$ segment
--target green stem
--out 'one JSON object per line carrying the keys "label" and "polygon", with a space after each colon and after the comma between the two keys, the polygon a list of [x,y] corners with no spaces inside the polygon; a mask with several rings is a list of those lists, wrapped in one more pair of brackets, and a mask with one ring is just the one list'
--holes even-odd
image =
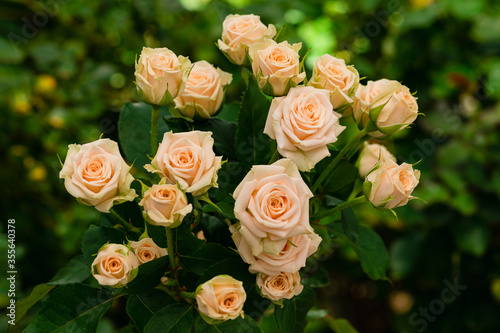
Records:
{"label": "green stem", "polygon": [[126,221],[117,213],[112,209],[110,209],[110,213],[114,220],[116,221],[128,231],[138,233],[141,231],[138,228],[134,227],[131,225]]}
{"label": "green stem", "polygon": [[358,133],[337,155],[320,175],[312,187],[311,190],[314,194],[321,184],[326,184],[329,182],[324,180],[328,177],[330,179],[331,174],[334,169],[345,155],[350,152],[353,147],[367,134],[367,129],[365,128]]}
{"label": "green stem", "polygon": [[181,291],[181,294],[180,294],[182,298],[189,299],[193,300],[196,299],[196,294],[193,292],[191,292]]}
{"label": "green stem", "polygon": [[151,120],[151,148],[152,156],[153,158],[156,154],[158,148],[157,137],[158,122],[160,106],[153,105],[153,108]]}
{"label": "green stem", "polygon": [[315,216],[314,219],[321,219],[334,214],[346,208],[354,206],[362,203],[366,201],[367,200],[365,196],[364,195],[348,201],[343,202],[343,203],[336,206],[332,209],[318,216]]}
{"label": "green stem", "polygon": [[166,228],[167,243],[167,247],[168,255],[172,272],[174,272],[174,277],[176,280],[176,269],[177,265],[176,264],[174,247],[173,234],[172,229],[168,228]]}

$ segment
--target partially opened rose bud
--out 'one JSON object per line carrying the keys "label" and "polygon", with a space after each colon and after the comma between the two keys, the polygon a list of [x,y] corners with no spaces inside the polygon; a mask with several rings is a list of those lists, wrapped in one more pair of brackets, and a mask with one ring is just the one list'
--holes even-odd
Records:
{"label": "partially opened rose bud", "polygon": [[172,103],[174,98],[181,94],[184,89],[191,66],[191,63],[187,57],[179,56],[167,48],[150,48],[144,47],[138,60],[135,66],[135,75],[137,88],[139,95],[144,102],[155,105],[167,105]]}
{"label": "partially opened rose bud", "polygon": [[190,73],[186,83],[185,90],[174,101],[177,107],[183,115],[192,119],[199,118],[207,119],[216,114],[221,107],[224,97],[224,89],[232,80],[232,75],[217,68],[205,61],[200,61],[195,63]]}
{"label": "partially opened rose bud", "polygon": [[192,205],[187,203],[187,199],[184,193],[178,189],[176,185],[170,184],[161,184],[159,185],[154,185],[146,191],[145,191],[142,199],[139,204],[144,207],[144,214],[147,221],[154,225],[158,225],[171,228],[175,228],[181,224],[185,216],[192,211]]}
{"label": "partially opened rose bud", "polygon": [[330,98],[333,108],[343,113],[353,102],[352,98],[358,88],[359,82],[359,75],[357,70],[352,66],[346,66],[345,61],[334,57],[328,54],[322,56],[315,62],[311,79],[308,83],[308,85],[318,88],[329,90],[331,93]]}
{"label": "partially opened rose bud", "polygon": [[410,199],[414,198],[411,194],[419,182],[420,174],[420,170],[414,170],[411,164],[404,163],[399,165],[392,160],[388,160],[367,175],[363,188],[366,196],[371,203],[377,208],[392,209],[406,204]]}
{"label": "partially opened rose bud", "polygon": [[100,249],[91,266],[91,270],[92,274],[101,285],[111,286],[117,288],[122,287],[135,278],[138,271],[139,262],[133,251],[127,246],[119,244],[107,244]]}
{"label": "partially opened rose bud", "polygon": [[330,155],[327,145],[336,142],[339,135],[346,127],[339,124],[340,114],[334,111],[330,101],[330,94],[327,90],[300,86],[302,87],[291,88],[287,96],[273,98],[264,129],[265,134],[276,140],[278,152],[283,156],[293,161],[301,171],[310,171],[319,161]]}
{"label": "partially opened rose bud", "polygon": [[158,246],[151,238],[144,238],[137,242],[130,242],[129,246],[131,246],[135,253],[140,265],[167,255],[167,250]]}
{"label": "partially opened rose bud", "polygon": [[211,132],[192,131],[178,133],[166,132],[156,154],[151,163],[145,166],[146,170],[154,173],[158,173],[166,178],[172,183],[177,183],[182,190],[196,196],[203,194],[212,187],[217,187],[217,171],[221,168],[222,160],[222,156],[216,156],[213,150],[214,140]]}
{"label": "partially opened rose bud", "polygon": [[76,198],[82,204],[93,206],[100,212],[108,213],[112,206],[127,201],[131,201],[137,196],[135,190],[130,188],[130,186],[134,179],[130,172],[130,168],[120,154],[119,148],[117,143],[109,139],[102,139],[83,145],[74,144],[69,146],[69,150],[59,177],[65,179],[65,186],[68,192]]}
{"label": "partially opened rose bud", "polygon": [[202,318],[210,324],[216,324],[231,319],[235,319],[239,316],[243,317],[243,306],[246,299],[246,294],[241,281],[239,281],[228,275],[219,275],[197,287],[196,294],[196,301]]}
{"label": "partially opened rose bud", "polygon": [[291,45],[286,41],[278,43],[271,39],[266,39],[265,41],[253,44],[249,49],[249,55],[251,59],[253,73],[257,79],[257,83],[264,93],[270,96],[281,96],[286,95],[291,87],[294,87],[304,80],[305,76],[305,72],[300,72],[300,63],[298,51],[301,49],[302,44],[298,43]]}
{"label": "partially opened rose bud", "polygon": [[369,171],[374,168],[377,164],[381,164],[389,160],[396,161],[396,158],[389,152],[385,146],[375,143],[369,144],[365,141],[364,147],[360,155],[359,160],[359,174],[363,179]]}
{"label": "partially opened rose bud", "polygon": [[248,47],[253,44],[264,40],[264,38],[273,38],[276,34],[275,26],[270,24],[267,28],[260,20],[260,17],[252,14],[249,15],[228,15],[223,22],[223,26],[222,39],[218,40],[218,46],[223,53],[234,63],[238,65],[244,64],[246,59],[246,55],[248,51]]}
{"label": "partially opened rose bud", "polygon": [[298,295],[303,291],[303,286],[300,282],[300,275],[298,271],[293,273],[288,273],[282,272],[276,275],[268,275],[261,273],[257,273],[257,285],[260,289],[263,296],[273,301],[278,301],[284,299],[290,299],[294,296]]}
{"label": "partially opened rose bud", "polygon": [[415,121],[418,115],[418,105],[415,98],[411,93],[407,87],[394,80],[382,79],[374,82],[370,80],[365,87],[360,85],[355,96],[353,110],[355,120],[363,127],[367,126],[369,122],[374,123],[376,130],[367,133],[374,137],[381,137],[392,134],[406,127]]}

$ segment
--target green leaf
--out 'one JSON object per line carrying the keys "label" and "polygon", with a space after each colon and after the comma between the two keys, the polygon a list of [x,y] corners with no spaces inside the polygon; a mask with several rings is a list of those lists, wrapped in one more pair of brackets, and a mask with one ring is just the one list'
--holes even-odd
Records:
{"label": "green leaf", "polygon": [[275,149],[272,149],[273,145],[272,141],[263,131],[271,103],[270,101],[261,91],[255,80],[254,76],[250,76],[248,86],[243,96],[241,109],[238,119],[238,126],[236,134],[236,152],[239,161],[245,164],[249,170],[252,165],[264,164],[268,163]]}
{"label": "green leaf", "polygon": [[84,259],[88,266],[90,267],[95,258],[95,255],[98,251],[104,244],[109,243],[123,244],[126,240],[125,234],[121,231],[118,230],[111,227],[98,227],[94,225],[91,225],[84,235],[82,241],[82,251]]}
{"label": "green leaf", "polygon": [[184,265],[194,273],[201,276],[207,269],[216,263],[228,258],[235,257],[239,257],[236,252],[229,250],[224,247],[214,243],[208,243],[203,245],[200,249],[192,254],[186,255],[180,255],[182,265]]}
{"label": "green leaf", "polygon": [[335,319],[329,316],[328,315],[325,319],[328,325],[334,332],[339,333],[358,333],[358,332],[346,319],[338,318],[340,319]]}
{"label": "green leaf", "polygon": [[[235,219],[234,210],[234,204],[229,203],[225,202],[221,202],[217,203],[217,207],[211,204],[208,204],[203,207],[203,212],[214,212],[222,214],[225,218],[231,219],[233,220]],[[219,211],[220,208],[222,212]],[[219,209],[216,208],[218,207]]]}
{"label": "green leaf", "polygon": [[161,291],[152,289],[144,293],[129,296],[126,305],[126,311],[135,324],[139,331],[142,332],[147,323],[152,316],[167,305],[176,303],[176,301],[169,295]]}
{"label": "green leaf", "polygon": [[73,283],[78,283],[82,282],[88,278],[91,274],[89,267],[81,254],[71,260],[57,272],[55,276],[46,285],[59,285]]}
{"label": "green leaf", "polygon": [[112,296],[111,292],[106,289],[97,289],[81,284],[70,284],[59,287],[51,293],[47,299],[43,302],[41,309],[35,317],[32,323],[28,326],[24,332],[28,333],[41,332],[84,332],[82,331],[94,332],[100,319],[110,308],[113,300],[119,296]]}
{"label": "green leaf", "polygon": [[359,226],[359,237],[357,244],[354,248],[358,255],[363,269],[370,278],[376,280],[380,279],[387,280],[386,272],[390,262],[388,253],[383,241],[377,233],[370,229],[364,226]]}
{"label": "green leaf", "polygon": [[229,121],[236,123],[237,123],[238,119],[239,112],[241,108],[241,104],[237,102],[232,102],[234,103],[225,104],[221,111],[217,115],[216,117],[224,120]]}
{"label": "green leaf", "polygon": [[228,162],[223,164],[221,168],[218,172],[218,188],[212,187],[208,192],[211,199],[219,203],[223,201],[228,202],[234,203],[234,200],[231,195],[234,191],[238,185],[246,175],[247,171],[243,164],[238,162]]}
{"label": "green leaf", "polygon": [[137,294],[145,292],[152,289],[160,284],[160,279],[164,274],[168,265],[169,260],[167,255],[162,257],[154,260],[141,265],[139,267],[138,275],[129,283],[125,287],[129,294]]}
{"label": "green leaf", "polygon": [[460,249],[466,252],[474,255],[478,257],[482,256],[485,252],[489,244],[491,237],[491,232],[485,225],[477,224],[471,224],[469,225],[463,225],[457,226],[454,230],[454,237],[456,242]]}
{"label": "green leaf", "polygon": [[194,122],[194,130],[204,131],[208,131],[212,132],[212,136],[214,140],[214,150],[217,155],[221,155],[231,160],[236,160],[237,156],[235,152],[235,140],[237,127],[236,123],[216,118],[212,118],[202,122]]}
{"label": "green leaf", "polygon": [[155,333],[159,332],[166,333],[170,333],[191,332],[191,327],[192,329],[195,313],[193,307],[185,303],[177,303],[168,305],[153,315],[144,328],[144,333]]}
{"label": "green leaf", "polygon": [[[152,106],[144,103],[133,103],[127,102],[123,107],[120,113],[118,124],[118,135],[120,144],[125,156],[130,163],[134,163],[134,166],[142,170],[144,165],[151,162],[147,155],[151,155],[150,147]],[[164,134],[168,129],[167,125],[162,122],[158,122],[158,143],[161,142]],[[160,110],[159,117],[163,117],[169,113],[163,106]]]}
{"label": "green leaf", "polygon": [[325,187],[325,193],[333,194],[342,190],[352,185],[358,177],[358,171],[357,167],[353,164],[345,160],[341,160],[332,172],[333,175],[328,182]]}
{"label": "green leaf", "polygon": [[[29,309],[56,287],[55,285],[41,284],[34,287],[29,296],[26,297],[16,302],[16,324],[18,324],[25,315]],[[87,266],[87,271],[89,271],[88,268]]]}
{"label": "green leaf", "polygon": [[312,288],[308,287],[304,287],[303,291],[298,295],[289,300],[283,300],[283,307],[275,306],[275,317],[281,332],[294,333],[299,333],[303,332],[307,324],[306,316],[310,308],[314,306],[316,302],[316,294]]}
{"label": "green leaf", "polygon": [[351,208],[347,208],[342,210],[342,216],[341,220],[342,226],[344,233],[352,242],[356,243],[359,237],[359,228],[358,221]]}
{"label": "green leaf", "polygon": [[414,269],[420,254],[422,242],[424,238],[422,234],[414,234],[412,233],[393,242],[390,250],[391,262],[391,275],[396,279],[400,279],[409,275]]}
{"label": "green leaf", "polygon": [[245,318],[239,317],[233,320],[228,320],[220,324],[215,325],[206,323],[199,314],[195,321],[195,332],[204,333],[235,333],[233,332],[258,333],[263,332],[256,322],[248,316],[245,315]]}
{"label": "green leaf", "polygon": [[175,228],[174,232],[176,241],[175,247],[177,252],[181,255],[189,255],[194,253],[202,247],[205,242],[199,239],[192,233],[190,229],[190,225],[186,223],[182,223],[179,227]]}

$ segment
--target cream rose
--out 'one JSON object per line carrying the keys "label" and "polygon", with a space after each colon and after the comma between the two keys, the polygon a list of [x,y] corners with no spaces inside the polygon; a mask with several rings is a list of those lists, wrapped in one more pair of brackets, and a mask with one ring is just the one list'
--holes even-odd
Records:
{"label": "cream rose", "polygon": [[275,275],[268,275],[261,273],[257,273],[257,285],[260,289],[263,296],[268,298],[274,301],[278,301],[282,299],[290,299],[294,296],[298,295],[303,291],[303,286],[300,282],[300,275],[298,271],[293,273],[282,273]]}
{"label": "cream rose", "polygon": [[167,250],[158,246],[151,238],[144,238],[137,242],[130,242],[129,246],[130,245],[133,249],[135,253],[140,265],[167,255]]}
{"label": "cream rose", "polygon": [[360,155],[359,160],[359,174],[363,179],[369,171],[375,167],[377,163],[381,164],[389,160],[396,161],[396,158],[389,152],[385,146],[375,143],[369,144],[365,141],[364,147]]}
{"label": "cream rose", "polygon": [[314,233],[296,235],[287,239],[273,241],[275,247],[279,247],[279,251],[277,255],[262,252],[256,256],[253,254],[249,244],[239,231],[232,231],[232,238],[237,248],[240,255],[245,262],[250,264],[249,271],[252,273],[263,273],[269,275],[277,275],[283,272],[288,273],[293,273],[298,271],[306,265],[306,259],[310,256],[315,253],[322,240],[321,237]]}
{"label": "cream rose", "polygon": [[276,140],[278,152],[283,156],[295,162],[301,171],[310,171],[319,161],[330,155],[327,145],[337,141],[337,137],[346,127],[339,124],[340,114],[334,112],[329,98],[329,94],[327,90],[310,87],[298,87],[290,89],[288,96],[274,98],[271,104],[264,130],[265,134]]}
{"label": "cream rose", "polygon": [[92,264],[91,272],[98,282],[102,285],[106,285],[118,288],[123,286],[134,279],[138,271],[139,262],[135,254],[127,246],[119,244],[107,244],[100,249]]}
{"label": "cream rose", "polygon": [[318,59],[314,64],[312,76],[311,80],[307,84],[316,88],[325,89],[331,91],[330,100],[334,109],[340,112],[344,110],[353,103],[352,98],[358,88],[359,82],[359,75],[357,70],[352,66],[346,66],[345,61],[334,57],[328,54],[326,54],[318,58]]}
{"label": "cream rose", "polygon": [[156,155],[153,159],[151,164],[145,166],[146,170],[163,175],[170,181],[177,184],[183,191],[191,193],[194,197],[202,194],[212,187],[217,187],[217,172],[221,167],[222,157],[214,154],[213,149],[214,141],[211,136],[211,132],[192,131],[188,132],[176,133],[169,132],[165,133]]}
{"label": "cream rose", "polygon": [[167,48],[150,48],[144,47],[138,61],[135,66],[135,73],[136,83],[139,95],[145,102],[155,105],[166,105],[172,102],[175,97],[182,93],[191,67],[191,63],[188,58],[182,56],[178,56]]}
{"label": "cream rose", "polygon": [[188,204],[186,196],[178,189],[176,185],[168,184],[161,184],[157,185],[154,185],[143,193],[143,198],[138,205],[144,206],[144,211],[145,219],[152,224],[167,227],[174,228],[181,224],[185,216],[192,211],[192,205]]}
{"label": "cream rose", "polygon": [[420,174],[420,170],[414,170],[411,164],[404,163],[399,165],[392,160],[388,160],[367,175],[364,186],[365,194],[368,199],[375,207],[380,208],[392,209],[406,204],[412,198],[411,194],[419,182]]}
{"label": "cream rose", "polygon": [[250,171],[234,191],[233,196],[235,200],[234,211],[236,217],[239,221],[239,231],[249,244],[254,255],[258,255],[263,251],[276,254],[280,253],[282,246],[276,249],[275,242],[300,234],[313,232],[309,222],[309,199],[314,196],[301,177],[296,165],[288,159],[281,159],[271,165],[254,165]]}
{"label": "cream rose", "polygon": [[113,205],[127,201],[131,201],[137,196],[135,190],[129,187],[134,179],[130,172],[130,168],[123,159],[120,154],[117,142],[107,139],[101,139],[84,145],[70,144],[68,153],[61,171],[59,177],[64,179],[67,191],[76,198],[82,204],[93,206],[101,212],[108,213]]}
{"label": "cream rose", "polygon": [[265,94],[272,96],[282,96],[287,94],[290,87],[294,87],[305,79],[305,72],[300,73],[300,64],[298,51],[301,49],[302,44],[298,43],[291,45],[285,41],[278,44],[273,39],[266,39],[265,41],[253,44],[249,49],[249,55],[251,59],[253,73],[257,79],[259,86]]}
{"label": "cream rose", "polygon": [[182,94],[177,97],[174,101],[177,107],[183,115],[193,119],[197,116],[202,118],[207,119],[214,115],[221,107],[224,97],[224,89],[232,80],[232,75],[217,68],[205,61],[199,61],[194,64],[186,83],[185,89]]}
{"label": "cream rose", "polygon": [[[354,119],[363,126],[366,126],[370,120],[374,123],[378,131],[372,131],[368,134],[375,137],[380,137],[392,134],[406,127],[414,121],[418,115],[418,105],[414,96],[412,96],[408,88],[398,82],[393,80],[382,79],[377,81],[368,81],[366,86],[360,85],[355,95],[353,109]],[[385,104],[382,109],[378,108]]]}
{"label": "cream rose", "polygon": [[222,39],[218,40],[218,46],[223,53],[234,63],[241,66],[245,61],[249,46],[257,42],[263,41],[266,38],[273,38],[276,34],[276,30],[273,24],[267,27],[260,21],[260,17],[252,14],[248,15],[228,15],[223,22],[223,26]]}
{"label": "cream rose", "polygon": [[239,316],[244,316],[243,311],[243,306],[246,299],[246,295],[242,282],[237,280],[230,276],[226,275],[219,275],[197,287],[196,294],[196,299],[199,311],[203,319],[210,323],[215,323],[225,321],[229,319],[235,319]]}

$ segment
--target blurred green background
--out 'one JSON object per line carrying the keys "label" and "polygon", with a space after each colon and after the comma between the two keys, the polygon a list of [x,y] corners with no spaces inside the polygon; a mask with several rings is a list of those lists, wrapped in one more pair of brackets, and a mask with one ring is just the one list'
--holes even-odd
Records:
{"label": "blurred green background", "polygon": [[[134,59],[143,46],[166,47],[195,61],[206,60],[235,75],[227,100],[238,100],[242,85],[237,68],[228,62],[213,43],[220,37],[224,16],[234,13],[260,15],[263,23],[286,27],[279,39],[303,43],[301,54],[312,48],[306,62],[309,73],[317,56],[330,53],[355,65],[364,81],[388,78],[401,81],[417,94],[420,111],[427,115],[418,118],[414,126],[391,139],[388,145],[400,162],[414,163],[420,160],[421,181],[416,194],[428,203],[414,202],[398,210],[399,220],[388,214],[375,211],[366,205],[356,210],[362,224],[371,225],[382,237],[391,254],[390,283],[370,281],[356,262],[355,254],[341,246],[327,262],[331,284],[321,289],[318,309],[326,309],[331,316],[346,318],[361,332],[500,332],[500,124],[500,2],[491,0],[366,0],[354,1],[286,0],[264,1],[236,0],[179,0],[129,1],[52,0],[48,1],[0,1],[0,103],[2,110],[0,137],[1,156],[0,181],[2,185],[0,251],[1,275],[5,274],[7,245],[6,228],[7,219],[16,218],[17,270],[17,298],[25,296],[35,285],[49,280],[62,265],[80,252],[80,239],[89,224],[98,220],[98,212],[90,207],[81,206],[67,193],[58,175],[60,167],[57,155],[64,159],[68,144],[94,141],[102,134],[117,140],[117,119],[122,105],[129,100],[137,101],[134,83]],[[116,332],[127,323],[120,318],[120,309],[113,308],[99,328],[103,332]],[[308,332],[330,332],[319,310],[311,313]],[[444,295],[456,279],[467,288],[456,293],[452,301]],[[0,308],[7,305],[7,280],[1,278]],[[272,322],[264,320],[263,328],[272,333]],[[2,311],[0,327],[6,328],[6,317]]]}

